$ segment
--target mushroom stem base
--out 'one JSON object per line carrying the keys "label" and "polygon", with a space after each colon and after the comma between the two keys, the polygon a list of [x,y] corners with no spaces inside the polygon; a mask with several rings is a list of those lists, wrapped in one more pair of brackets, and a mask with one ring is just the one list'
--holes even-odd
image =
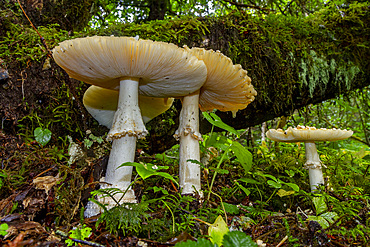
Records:
{"label": "mushroom stem base", "polygon": [[[101,189],[110,188],[119,188],[122,192],[126,191],[126,192],[122,198],[123,193],[118,193],[113,196],[120,203],[137,203],[136,198],[133,189],[130,187],[133,167],[131,166],[126,166],[118,167],[122,164],[128,162],[133,162],[135,153],[136,143],[137,137],[127,135],[121,138],[113,140],[111,153],[110,154],[105,178],[101,178],[101,182],[107,182],[101,185]],[[101,213],[103,209],[93,202],[89,202],[86,207],[85,216],[87,218]],[[107,208],[109,209],[116,206],[116,202],[110,197],[103,198],[100,197],[96,199],[103,204],[108,204]]]}
{"label": "mushroom stem base", "polygon": [[309,169],[309,176],[311,191],[313,192],[318,189],[318,186],[324,184],[324,180],[322,171],[321,167],[319,168]]}
{"label": "mushroom stem base", "polygon": [[320,184],[324,184],[324,180],[322,170],[322,163],[317,152],[316,146],[314,142],[307,142],[305,143],[305,147],[306,159],[305,168],[309,170],[309,174],[310,186],[312,192],[313,192],[317,189]]}
{"label": "mushroom stem base", "polygon": [[179,163],[179,183],[182,190],[182,194],[193,194],[197,191],[199,192],[201,188],[200,171],[199,165],[188,161],[189,160],[193,160],[200,161],[199,140],[202,140],[201,136],[199,132],[199,107],[198,109],[199,95],[197,91],[196,93],[184,97],[182,109],[180,115],[180,124],[179,128],[175,134],[175,138],[180,138],[180,147],[179,154],[180,158]]}

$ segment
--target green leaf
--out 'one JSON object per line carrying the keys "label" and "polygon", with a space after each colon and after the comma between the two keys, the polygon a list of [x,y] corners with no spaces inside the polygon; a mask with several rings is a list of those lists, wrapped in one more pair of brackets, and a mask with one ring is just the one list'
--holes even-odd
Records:
{"label": "green leaf", "polygon": [[313,221],[314,221],[318,222],[321,226],[321,227],[325,229],[325,228],[329,227],[329,224],[327,220],[320,216],[310,216],[312,215],[308,216],[308,220]]}
{"label": "green leaf", "polygon": [[145,164],[134,162],[127,162],[118,167],[125,166],[132,166],[136,167],[136,170],[140,177],[144,180],[152,176],[160,176],[169,179],[175,183],[177,186],[178,184],[178,182],[169,174],[165,172],[160,172],[157,170],[162,169],[168,169],[168,166],[157,166],[150,164]]}
{"label": "green leaf", "polygon": [[0,235],[4,236],[7,235],[7,231],[9,227],[7,223],[4,223],[0,225]]}
{"label": "green leaf", "polygon": [[337,213],[333,212],[327,212],[320,215],[320,216],[326,219],[329,223],[333,223],[338,217]]}
{"label": "green leaf", "polygon": [[299,186],[297,184],[291,183],[283,183],[290,187],[295,191],[298,192],[299,190]]}
{"label": "green leaf", "polygon": [[174,246],[177,247],[217,247],[217,245],[212,243],[211,241],[203,238],[199,238],[197,242],[189,240],[184,242],[179,242]]}
{"label": "green leaf", "polygon": [[248,197],[250,193],[251,193],[249,189],[246,188],[240,184],[236,181],[235,182],[242,191],[243,189],[244,194],[245,193]]}
{"label": "green leaf", "polygon": [[209,170],[212,170],[218,173],[223,174],[229,174],[229,171],[228,170],[214,167],[210,167]]}
{"label": "green leaf", "polygon": [[51,139],[52,132],[48,129],[44,129],[40,127],[39,127],[34,130],[35,141],[36,140],[41,146],[45,146]]}
{"label": "green leaf", "polygon": [[223,219],[221,215],[219,215],[213,224],[210,225],[208,229],[208,234],[211,238],[211,242],[218,245],[219,246],[221,246],[224,235],[229,231],[228,227],[226,223]]}
{"label": "green leaf", "polygon": [[223,242],[223,246],[226,247],[258,247],[258,245],[253,241],[251,237],[247,235],[243,232],[237,231],[233,231],[228,233],[224,236]]}
{"label": "green leaf", "polygon": [[271,180],[268,180],[267,182],[271,187],[276,188],[276,189],[281,188],[282,185],[280,185],[282,184]]}
{"label": "green leaf", "polygon": [[276,182],[278,182],[278,179],[272,175],[268,174],[259,174],[259,175],[270,178],[271,179],[275,181]]}
{"label": "green leaf", "polygon": [[239,212],[239,208],[235,205],[223,202],[224,203],[222,203],[224,207],[226,212],[230,214],[238,214]]}
{"label": "green leaf", "polygon": [[291,195],[295,193],[295,191],[287,191],[283,189],[279,189],[277,193],[278,195],[278,196],[282,197]]}
{"label": "green leaf", "polygon": [[153,186],[155,187],[149,188],[147,189],[153,189],[154,193],[161,191],[163,194],[168,195],[169,194],[168,191],[161,187]]}
{"label": "green leaf", "polygon": [[213,125],[220,128],[225,130],[236,135],[237,136],[239,136],[239,133],[232,127],[226,124],[222,121],[220,117],[219,117],[214,113],[212,113],[202,112],[203,116]]}
{"label": "green leaf", "polygon": [[243,146],[238,142],[234,141],[233,140],[231,147],[231,149],[234,153],[238,160],[241,164],[244,169],[244,172],[247,173],[252,167],[252,154]]}
{"label": "green leaf", "polygon": [[248,184],[261,184],[261,182],[259,182],[256,180],[249,178],[244,177],[237,180],[240,180],[238,181],[245,182],[246,184],[250,183]]}
{"label": "green leaf", "polygon": [[312,200],[314,204],[316,211],[316,215],[319,215],[324,212],[327,211],[327,206],[326,204],[323,196],[317,196],[319,197],[314,197]]}

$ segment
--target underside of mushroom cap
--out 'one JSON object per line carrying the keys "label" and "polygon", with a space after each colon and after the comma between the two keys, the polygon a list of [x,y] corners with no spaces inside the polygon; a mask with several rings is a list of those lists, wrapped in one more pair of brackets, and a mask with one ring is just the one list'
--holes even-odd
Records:
{"label": "underside of mushroom cap", "polygon": [[173,44],[148,40],[137,40],[131,37],[95,36],[93,37],[79,38],[62,42],[53,51],[53,56],[57,64],[63,68],[73,78],[94,85],[110,89],[114,89],[118,90],[120,80],[127,78],[140,78],[139,93],[146,96],[157,97],[181,97],[191,93],[199,89],[203,84],[207,76],[206,67],[202,61],[191,55],[183,49]]}
{"label": "underside of mushroom cap", "polygon": [[237,111],[245,108],[254,100],[257,93],[251,83],[251,78],[247,75],[247,71],[243,69],[239,64],[235,65],[230,61],[232,60],[218,51],[208,50],[201,48],[194,48],[190,49],[185,46],[184,48],[199,59],[203,60],[207,67],[207,79],[206,81],[200,90],[200,95],[199,104],[202,111],[217,109],[221,111]]}
{"label": "underside of mushroom cap", "polygon": [[317,129],[314,127],[302,126],[298,126],[295,128],[290,127],[286,130],[278,129],[271,129],[267,131],[266,136],[270,139],[274,141],[283,142],[305,142],[326,141],[334,141],[343,140],[348,138],[354,134],[352,130],[331,129],[327,129],[323,128]]}
{"label": "underside of mushroom cap", "polygon": [[[118,100],[119,92],[115,90],[106,89],[101,87],[95,86],[90,86],[85,92],[83,98],[83,103],[88,112],[102,125],[111,128],[114,115],[117,109]],[[148,122],[152,119],[164,112],[170,108],[173,102],[174,98],[158,98],[150,97],[139,95],[139,105],[141,113],[144,123]]]}

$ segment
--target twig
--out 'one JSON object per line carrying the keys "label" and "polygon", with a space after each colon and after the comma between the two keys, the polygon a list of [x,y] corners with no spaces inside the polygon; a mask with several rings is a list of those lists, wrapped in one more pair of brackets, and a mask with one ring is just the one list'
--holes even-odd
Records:
{"label": "twig", "polygon": [[29,18],[23,8],[20,2],[20,0],[17,0],[19,5],[28,21],[29,21],[31,25],[37,33],[39,35],[41,42],[46,49],[47,51],[48,57],[52,58],[52,54],[50,50],[47,45],[45,40],[38,31]]}
{"label": "twig", "polygon": [[[22,94],[22,99],[25,100],[24,89],[24,84],[25,78],[24,80],[23,75],[24,69],[22,72],[21,70],[21,74],[22,80],[21,78],[22,84],[21,83]],[[26,77],[27,79],[27,75],[26,73]]]}
{"label": "twig", "polygon": [[56,167],[55,165],[42,172],[36,176],[35,175],[34,179],[41,176],[43,174],[51,170]]}
{"label": "twig", "polygon": [[57,231],[55,233],[63,237],[63,238],[67,238],[77,243],[81,243],[87,245],[97,247],[104,247],[106,246],[98,243],[97,243],[89,241],[82,240],[76,239],[69,237],[69,235],[63,231],[59,230],[55,230]]}
{"label": "twig", "polygon": [[279,243],[276,247],[280,247],[288,238],[287,234]]}

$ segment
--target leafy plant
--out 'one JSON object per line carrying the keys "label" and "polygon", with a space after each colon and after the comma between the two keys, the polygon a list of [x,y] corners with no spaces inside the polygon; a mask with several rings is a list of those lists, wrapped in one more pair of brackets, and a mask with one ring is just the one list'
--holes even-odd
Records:
{"label": "leafy plant", "polygon": [[333,212],[328,212],[328,209],[325,200],[326,199],[322,196],[316,196],[318,197],[313,197],[312,200],[316,210],[316,216],[309,215],[307,220],[310,220],[317,221],[322,227],[324,229],[329,227],[330,223],[333,223],[338,217],[337,213]]}
{"label": "leafy plant", "polygon": [[49,129],[40,127],[37,127],[34,131],[35,140],[42,146],[45,146],[51,139],[52,133]]}
{"label": "leafy plant", "polygon": [[236,231],[232,231],[225,234],[224,233],[222,244],[221,242],[219,246],[217,243],[212,243],[211,241],[204,238],[200,238],[196,241],[198,242],[193,241],[189,241],[177,243],[174,247],[217,247],[221,246],[226,247],[234,247],[238,246],[249,247],[258,247],[258,245],[253,241],[251,237],[246,235],[244,232]]}
{"label": "leafy plant", "polygon": [[65,242],[67,245],[68,246],[73,246],[73,245],[77,246],[79,244],[71,239],[84,240],[90,236],[91,234],[92,229],[84,224],[85,225],[79,226],[69,231],[70,235],[69,236],[70,239],[65,240]]}
{"label": "leafy plant", "polygon": [[0,234],[1,236],[5,236],[7,233],[7,231],[9,227],[7,223],[2,223],[0,226]]}
{"label": "leafy plant", "polygon": [[[149,200],[143,200],[139,203],[120,203],[121,198],[122,199],[126,192],[116,188],[105,188],[107,189],[102,189],[91,192],[92,196],[109,197],[117,203],[113,208],[109,209],[103,204],[91,197],[90,200],[97,204],[104,210],[97,222],[96,226],[105,221],[106,226],[111,233],[118,234],[118,231],[122,231],[124,235],[128,232],[139,232],[142,226],[141,222],[149,217],[147,211],[150,204],[160,201],[170,210],[173,220],[173,232],[175,227],[175,226],[173,213],[167,203],[161,198],[157,198]],[[131,162],[126,162],[120,166],[134,166],[139,176],[144,180],[152,176],[159,176],[170,180],[177,184],[177,182],[169,173],[157,171],[160,169],[168,169],[168,166],[158,166],[150,164]],[[136,178],[129,187],[130,187],[139,179]],[[118,194],[122,194],[119,200],[116,199]]]}
{"label": "leafy plant", "polygon": [[223,241],[224,235],[229,232],[228,226],[221,216],[218,216],[213,224],[210,224],[208,228],[208,234],[210,237],[210,239],[213,244],[218,244],[216,245],[221,246]]}

